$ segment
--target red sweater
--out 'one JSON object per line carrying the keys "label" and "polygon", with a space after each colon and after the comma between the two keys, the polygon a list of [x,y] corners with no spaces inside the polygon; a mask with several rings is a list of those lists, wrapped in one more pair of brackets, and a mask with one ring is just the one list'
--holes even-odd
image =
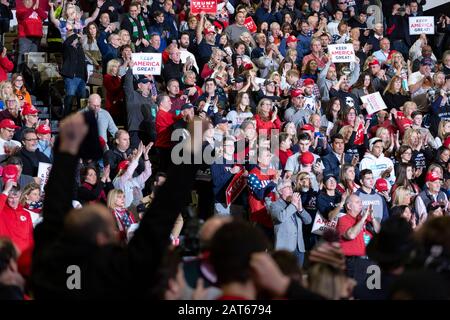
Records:
{"label": "red sweater", "polygon": [[2,57],[0,54],[0,82],[7,80],[7,73],[12,72],[14,65],[7,57]]}
{"label": "red sweater", "polygon": [[[265,131],[268,138],[271,134],[271,130],[274,129],[280,130],[281,124],[281,122],[278,116],[274,122],[270,121],[264,121],[258,114],[254,117],[256,121],[256,127],[258,134],[259,135],[264,134]],[[273,117],[272,116],[272,113],[270,113],[269,118]]]}
{"label": "red sweater", "polygon": [[119,104],[119,103],[123,103],[124,99],[124,93],[121,78],[117,76],[113,76],[106,73],[103,77],[103,84],[106,90],[106,94],[105,109],[109,111]]}
{"label": "red sweater", "polygon": [[160,109],[157,113],[156,118],[156,136],[155,147],[164,148],[171,148],[172,146],[171,135],[173,130],[172,126],[177,120],[181,118],[181,115],[177,116],[174,113],[165,111]]}
{"label": "red sweater", "polygon": [[0,236],[5,236],[11,239],[21,252],[23,252],[34,245],[33,234],[33,227],[31,218],[28,212],[20,205],[16,209],[12,209],[7,203],[7,197],[3,192],[0,196]]}
{"label": "red sweater", "polygon": [[34,12],[36,12],[41,21],[47,19],[47,12],[40,7],[36,10],[32,8],[26,8],[23,6],[19,6],[21,7],[17,7],[16,16],[17,16],[18,26],[18,38],[26,37],[27,35],[25,32],[24,27],[24,23],[26,19],[30,17],[33,13]]}

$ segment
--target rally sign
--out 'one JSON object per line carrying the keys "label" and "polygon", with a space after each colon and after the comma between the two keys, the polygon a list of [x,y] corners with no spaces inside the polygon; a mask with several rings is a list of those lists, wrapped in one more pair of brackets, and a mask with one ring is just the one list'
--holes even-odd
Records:
{"label": "rally sign", "polygon": [[430,34],[434,34],[435,32],[434,16],[422,16],[420,17],[409,17],[409,29],[410,35]]}
{"label": "rally sign", "polygon": [[236,199],[242,191],[243,191],[247,184],[247,179],[244,175],[245,170],[242,170],[236,174],[231,181],[227,188],[225,192],[226,200],[226,205],[228,206],[232,204]]}
{"label": "rally sign", "polygon": [[330,231],[335,230],[337,225],[338,220],[338,216],[330,220],[326,220],[319,212],[317,212],[314,220],[312,229],[312,233],[317,235],[322,236],[324,232],[330,230]]}
{"label": "rally sign", "polygon": [[190,6],[190,10],[192,14],[198,14],[202,13],[209,14],[216,14],[217,12],[217,0],[191,0]]}
{"label": "rally sign", "polygon": [[38,171],[38,178],[40,178],[40,188],[42,192],[44,192],[44,188],[48,181],[50,173],[52,166],[51,164],[42,162],[39,162]]}
{"label": "rally sign", "polygon": [[354,49],[352,44],[336,44],[332,45],[328,45],[328,52],[330,53],[331,57],[333,63],[341,63],[356,62]]}
{"label": "rally sign", "polygon": [[132,61],[134,62],[133,71],[133,75],[161,75],[162,57],[162,53],[132,53]]}
{"label": "rally sign", "polygon": [[247,17],[244,22],[245,27],[252,33],[255,33],[257,31],[257,27],[252,17]]}
{"label": "rally sign", "polygon": [[381,96],[380,92],[376,92],[371,94],[367,95],[361,97],[362,102],[366,104],[367,104],[366,109],[367,113],[370,115],[384,109],[388,109],[384,101]]}

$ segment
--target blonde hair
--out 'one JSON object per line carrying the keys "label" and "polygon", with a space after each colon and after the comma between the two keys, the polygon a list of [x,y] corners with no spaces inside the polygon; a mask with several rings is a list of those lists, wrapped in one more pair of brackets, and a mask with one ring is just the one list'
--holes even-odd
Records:
{"label": "blonde hair", "polygon": [[260,117],[265,119],[265,117],[262,113],[261,106],[266,102],[268,102],[272,104],[272,101],[270,99],[264,98],[260,100],[257,106],[257,113]]}
{"label": "blonde hair", "polygon": [[345,125],[347,126],[343,126],[339,131],[339,133],[344,139],[344,141],[348,141],[350,137],[353,130],[353,126],[349,125]]}
{"label": "blonde hair", "polygon": [[343,291],[343,286],[345,285],[346,277],[343,271],[326,264],[322,263],[316,263],[311,266],[308,273],[308,287],[311,291],[324,297],[329,300],[339,300]]}
{"label": "blonde hair", "polygon": [[447,123],[450,123],[450,120],[441,120],[438,127],[438,137],[442,140],[440,141],[444,141],[446,137],[446,135],[444,131],[444,128]]}
{"label": "blonde hair", "polygon": [[1,100],[5,101],[4,90],[7,85],[9,85],[11,88],[11,94],[13,94],[14,89],[11,81],[3,81],[1,82],[0,83],[0,100]]}
{"label": "blonde hair", "polygon": [[119,67],[120,65],[120,64],[119,60],[115,59],[110,60],[107,64],[107,74],[111,75],[111,70],[114,66]]}
{"label": "blonde hair", "polygon": [[116,208],[115,203],[118,195],[124,195],[124,194],[123,190],[119,189],[114,189],[110,191],[109,192],[107,198],[107,207],[114,210]]}
{"label": "blonde hair", "polygon": [[[412,101],[408,101],[404,103],[403,108],[403,112],[405,116],[409,116],[406,114],[410,112],[408,111],[411,111],[410,114],[415,111],[417,111],[417,104],[414,102]],[[412,110],[408,110],[411,109],[412,107]]]}
{"label": "blonde hair", "polygon": [[411,196],[411,192],[409,188],[402,186],[400,186],[396,188],[396,189],[393,196],[393,202],[392,206],[394,207],[395,206],[404,205],[404,200],[407,196]]}
{"label": "blonde hair", "polygon": [[64,11],[63,17],[66,21],[68,18],[67,10],[68,11],[70,9],[74,9],[77,15],[80,15],[81,11],[79,7],[73,4],[67,4],[67,5]]}
{"label": "blonde hair", "polygon": [[25,187],[21,195],[19,202],[22,206],[26,204],[27,199],[26,198],[32,191],[36,190],[36,189],[40,191],[40,185],[34,182],[32,182],[25,186]]}
{"label": "blonde hair", "polygon": [[413,128],[409,128],[405,131],[403,139],[403,144],[410,146],[413,150],[416,146],[412,146],[411,141],[411,137],[412,139],[413,134],[418,134],[420,138],[420,134],[419,130],[417,130]]}
{"label": "blonde hair", "polygon": [[[385,131],[387,131],[389,136],[390,134],[390,133],[388,129],[384,127],[379,127],[376,132],[375,136],[381,138],[381,134]],[[387,149],[390,147],[393,142],[393,141],[390,140],[390,137],[387,141],[387,146],[385,141],[383,141],[383,146],[386,150]]]}

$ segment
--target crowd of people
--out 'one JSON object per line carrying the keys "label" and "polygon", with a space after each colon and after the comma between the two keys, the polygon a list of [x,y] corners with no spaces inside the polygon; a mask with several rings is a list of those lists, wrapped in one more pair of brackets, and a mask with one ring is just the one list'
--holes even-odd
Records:
{"label": "crowd of people", "polygon": [[[217,13],[191,13],[190,1],[178,0],[62,0],[17,0],[16,4],[2,0],[0,32],[17,31],[14,53],[2,46],[0,61],[0,190],[0,299],[66,299],[125,298],[232,300],[277,299],[333,300],[350,299],[450,299],[450,18],[445,12],[434,18],[434,34],[410,34],[409,17],[423,17],[426,0],[217,0]],[[48,119],[40,118],[39,95],[24,81],[29,68],[26,54],[34,52],[57,53],[63,57],[58,67],[62,91],[61,108]],[[161,74],[136,75],[133,53],[161,54]],[[335,63],[328,46],[334,44],[352,44],[355,55],[352,63]],[[373,111],[364,97],[378,92],[386,107]],[[80,278],[69,287],[69,266],[81,269]],[[92,85],[92,74],[101,74],[101,85]],[[12,10],[17,18],[17,27],[11,27]],[[51,126],[54,120],[60,121],[58,131]],[[248,30],[250,17],[257,29]]]}

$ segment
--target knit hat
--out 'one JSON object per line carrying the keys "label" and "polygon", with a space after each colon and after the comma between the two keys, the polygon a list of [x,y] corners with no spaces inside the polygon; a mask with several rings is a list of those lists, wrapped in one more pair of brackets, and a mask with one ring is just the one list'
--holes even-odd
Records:
{"label": "knit hat", "polygon": [[372,149],[375,143],[382,141],[382,139],[378,137],[375,137],[369,140],[369,150],[372,151]]}

